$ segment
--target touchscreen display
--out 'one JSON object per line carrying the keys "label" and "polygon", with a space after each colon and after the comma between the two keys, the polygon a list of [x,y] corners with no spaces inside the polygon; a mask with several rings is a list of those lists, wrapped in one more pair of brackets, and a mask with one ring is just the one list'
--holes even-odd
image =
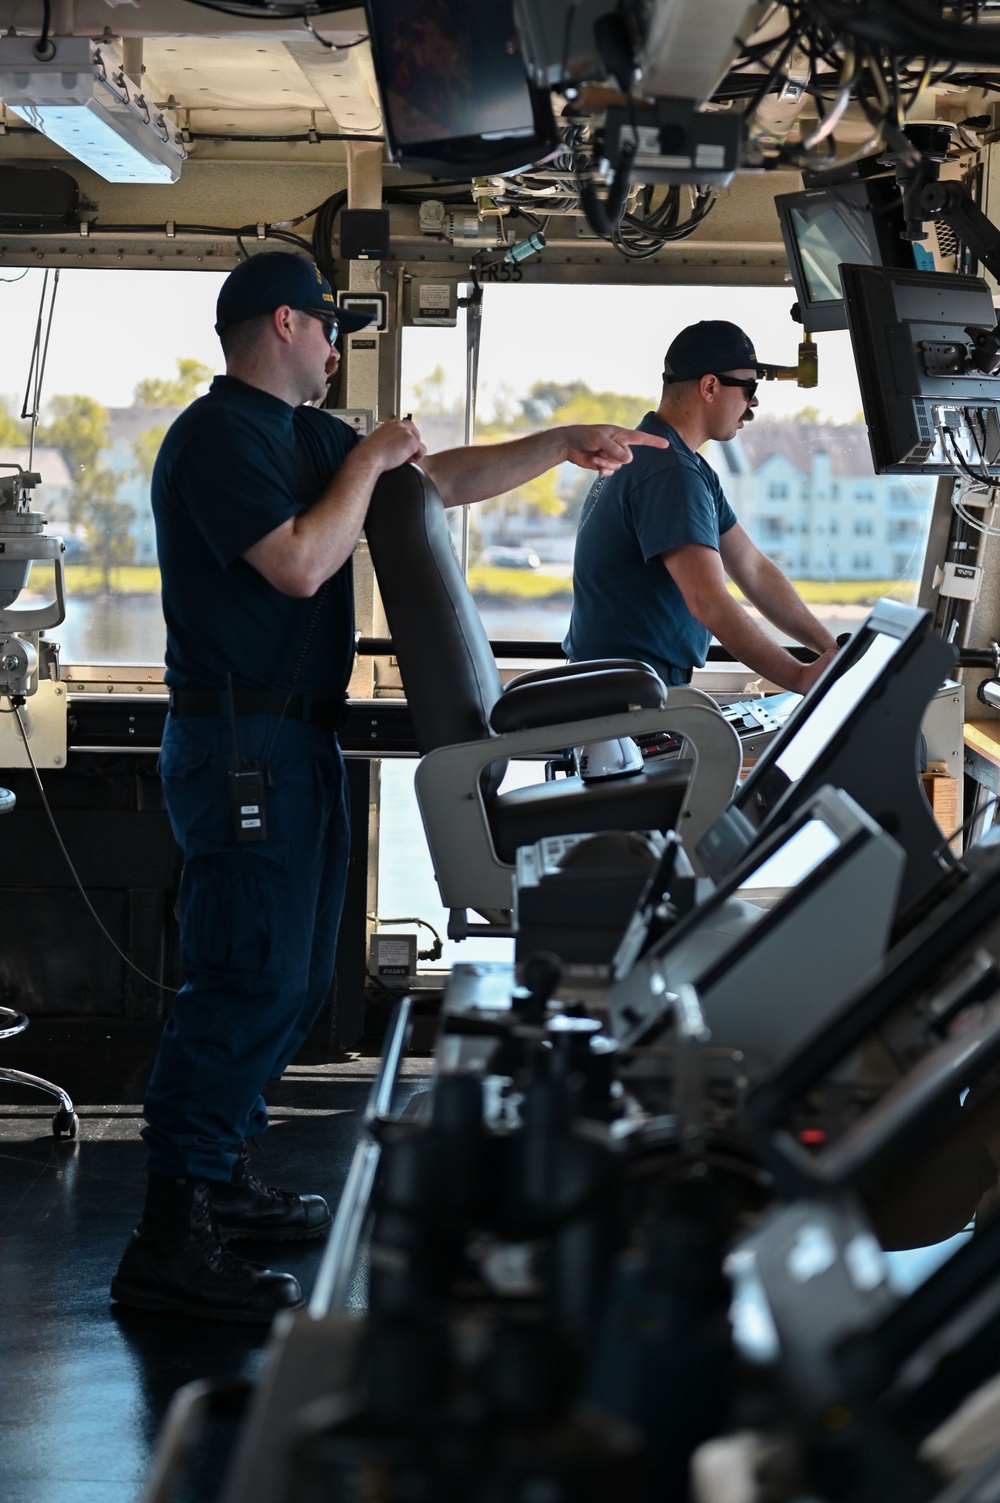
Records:
{"label": "touchscreen display", "polygon": [[868,648],[845,672],[835,679],[798,727],[775,761],[775,765],[791,783],[796,782],[816,761],[840,730],[900,647],[900,639],[881,633],[873,633]]}
{"label": "touchscreen display", "polygon": [[797,887],[829,856],[837,849],[840,843],[837,836],[824,821],[812,817],[760,865],[745,877],[734,895],[743,900],[760,907],[768,907],[781,899],[788,890]]}

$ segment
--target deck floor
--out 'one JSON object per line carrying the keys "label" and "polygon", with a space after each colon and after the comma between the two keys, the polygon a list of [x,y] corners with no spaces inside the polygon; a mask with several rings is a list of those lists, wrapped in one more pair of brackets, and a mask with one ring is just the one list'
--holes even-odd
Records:
{"label": "deck floor", "polygon": [[[3,1503],[133,1503],[142,1498],[164,1413],[177,1387],[197,1378],[255,1378],[261,1368],[266,1329],[126,1311],[110,1303],[107,1286],[142,1205],[145,1177],[141,1101],[155,1046],[104,1042],[34,1038],[32,1030],[3,1044],[0,1063],[54,1080],[72,1095],[81,1120],[77,1141],[55,1140],[50,1129],[55,1102],[35,1091],[0,1084],[0,1267],[3,1289],[3,1333],[0,1339],[0,1498]],[[254,1164],[263,1180],[297,1190],[319,1192],[335,1204],[360,1130],[359,1121],[377,1064],[375,1052],[337,1057],[311,1050],[300,1057],[270,1098],[271,1125]],[[308,1244],[238,1244],[236,1251],[296,1274],[308,1299],[324,1243]],[[214,1503],[225,1468],[227,1439],[222,1433],[201,1459],[184,1503]],[[406,1058],[397,1095],[402,1104],[428,1073],[428,1059]]]}

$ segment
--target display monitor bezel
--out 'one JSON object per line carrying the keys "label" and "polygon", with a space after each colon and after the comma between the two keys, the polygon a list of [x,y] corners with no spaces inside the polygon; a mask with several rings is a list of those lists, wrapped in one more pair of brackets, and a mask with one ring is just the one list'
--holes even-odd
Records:
{"label": "display monitor bezel", "polygon": [[864,228],[869,256],[855,258],[854,264],[915,269],[915,255],[912,242],[903,240],[900,235],[905,223],[900,192],[893,177],[888,174],[776,196],[775,205],[798,303],[800,317],[807,334],[845,329],[849,326],[843,293],[831,298],[817,298],[812,295],[803,248],[803,235],[795,219],[809,206],[840,205],[857,213],[859,226]]}
{"label": "display monitor bezel", "polygon": [[[765,749],[734,797],[731,807],[737,809],[758,829],[774,815],[790,792],[798,786],[804,777],[815,778],[832,758],[871,696],[888,674],[897,672],[906,660],[908,644],[927,626],[927,612],[882,599],[841,652],[792,713],[769,746]],[[878,637],[894,638],[899,646],[880,672],[825,741],[814,760],[793,781],[778,765],[808,721],[822,711],[831,691],[869,651]]]}
{"label": "display monitor bezel", "polygon": [[[373,62],[382,105],[382,111],[388,156],[402,168],[440,178],[507,173],[525,169],[546,159],[558,147],[559,137],[552,110],[550,92],[537,86],[529,75],[517,36],[512,0],[499,0],[510,19],[511,45],[517,48],[524,70],[526,115],[520,125],[505,132],[494,130],[433,136],[418,140],[404,140],[397,127],[390,91],[389,39],[392,33],[394,10],[401,0],[364,0]],[[408,14],[415,7],[406,6]]]}
{"label": "display monitor bezel", "polygon": [[[975,369],[973,338],[976,329],[992,335],[998,322],[988,284],[981,278],[955,274],[844,264],[840,267],[845,306],[874,467],[878,474],[923,475],[967,475],[985,485],[1000,476],[1000,375]],[[969,414],[980,414],[981,437],[974,436]]]}
{"label": "display monitor bezel", "polygon": [[[615,968],[612,992],[630,987],[639,971],[648,975],[669,970],[670,958],[703,924],[709,929],[749,880],[795,839],[810,822],[820,821],[834,837],[836,843],[794,884],[783,889],[781,899],[761,908],[759,920],[732,935],[730,943],[689,980],[701,992],[709,993],[720,977],[758,943],[762,932],[786,919],[790,902],[802,902],[865,841],[879,835],[878,827],[855,802],[838,790],[821,788],[779,827],[751,849],[713,893],[647,949],[636,955],[628,969]],[[651,1018],[630,1045],[640,1043],[645,1034],[661,1026]]]}

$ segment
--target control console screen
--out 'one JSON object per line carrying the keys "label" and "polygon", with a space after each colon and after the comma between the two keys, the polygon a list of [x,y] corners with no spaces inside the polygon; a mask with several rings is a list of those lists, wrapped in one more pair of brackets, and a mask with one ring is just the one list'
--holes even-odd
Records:
{"label": "control console screen", "polygon": [[774,764],[792,784],[818,760],[900,647],[900,640],[880,632],[872,634],[867,648],[827,689],[775,759]]}

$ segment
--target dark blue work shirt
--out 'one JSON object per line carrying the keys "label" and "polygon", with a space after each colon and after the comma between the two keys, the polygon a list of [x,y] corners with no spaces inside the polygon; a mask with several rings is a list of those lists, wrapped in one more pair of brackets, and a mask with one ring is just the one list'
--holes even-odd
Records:
{"label": "dark blue work shirt", "polygon": [[[169,685],[224,688],[228,671],[235,684],[279,691],[290,689],[315,602],[296,598],[276,590],[242,555],[280,524],[314,505],[359,439],[353,429],[322,410],[290,404],[230,376],[222,376],[171,425],[159,453],[152,477],[152,496],[167,634],[166,679]],[[310,698],[343,699],[350,676],[354,646],[352,565],[350,559],[329,581],[295,688]]]}
{"label": "dark blue work shirt", "polygon": [[572,616],[563,648],[572,660],[624,656],[648,662],[668,684],[688,682],[692,667],[704,665],[712,634],[690,613],[680,591],[662,562],[661,554],[686,544],[702,544],[718,550],[721,536],[738,521],[710,464],[687,446],[672,427],[653,413],[647,413],[638,426],[642,431],[668,438],[670,449],[635,447],[631,463],[594,483],[585,502],[576,538]]}

